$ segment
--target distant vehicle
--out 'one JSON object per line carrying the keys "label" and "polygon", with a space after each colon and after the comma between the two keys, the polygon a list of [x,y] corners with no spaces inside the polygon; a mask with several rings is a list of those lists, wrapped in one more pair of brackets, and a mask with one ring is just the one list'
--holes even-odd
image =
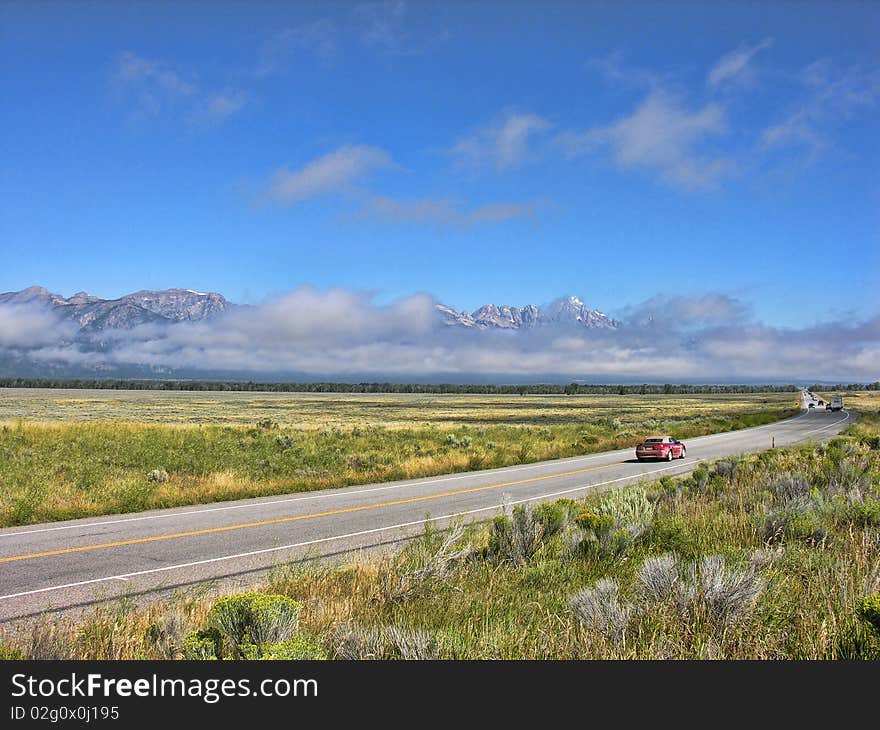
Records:
{"label": "distant vehicle", "polygon": [[818,406],[823,406],[825,405],[825,401],[821,399],[819,399],[817,403]]}
{"label": "distant vehicle", "polygon": [[671,461],[675,458],[685,458],[686,454],[686,447],[684,443],[680,442],[673,438],[668,436],[660,437],[648,437],[640,444],[636,448],[636,458],[640,461],[647,459],[654,459]]}
{"label": "distant vehicle", "polygon": [[815,403],[811,402],[808,405],[809,408],[813,408],[815,407]]}
{"label": "distant vehicle", "polygon": [[837,411],[843,409],[843,398],[840,396],[835,396],[830,399],[829,406],[832,411]]}
{"label": "distant vehicle", "polygon": [[825,405],[825,410],[830,411],[832,410],[831,404],[829,403]]}

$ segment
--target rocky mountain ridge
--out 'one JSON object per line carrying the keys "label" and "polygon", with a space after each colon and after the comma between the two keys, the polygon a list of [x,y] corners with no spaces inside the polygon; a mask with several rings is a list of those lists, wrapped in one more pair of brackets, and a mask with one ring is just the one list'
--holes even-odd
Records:
{"label": "rocky mountain ridge", "polygon": [[108,329],[130,329],[143,324],[170,324],[175,322],[204,320],[223,313],[235,306],[218,293],[206,293],[185,289],[172,289],[160,291],[144,290],[110,300],[90,295],[83,290],[67,299],[40,286],[33,286],[21,291],[0,294],[0,305],[19,305],[42,306],[66,321],[76,322],[82,332],[97,332]]}
{"label": "rocky mountain ridge", "polygon": [[578,298],[573,295],[556,300],[543,309],[531,304],[521,307],[491,304],[485,305],[472,312],[457,311],[445,305],[437,304],[436,308],[445,323],[449,326],[482,329],[523,330],[547,326],[573,326],[589,329],[618,329],[621,323],[598,310],[590,309]]}

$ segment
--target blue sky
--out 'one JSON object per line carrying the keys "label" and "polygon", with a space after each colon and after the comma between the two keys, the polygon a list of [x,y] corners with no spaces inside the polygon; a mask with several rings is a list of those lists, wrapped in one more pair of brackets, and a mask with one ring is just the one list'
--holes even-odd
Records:
{"label": "blue sky", "polygon": [[184,287],[221,292],[234,301],[258,303],[303,285],[373,292],[379,304],[423,291],[460,310],[487,303],[540,304],[567,293],[614,315],[653,297],[722,294],[746,303],[756,320],[786,328],[877,314],[880,283],[880,156],[877,115],[880,98],[880,5],[873,3],[312,3],[5,3],[0,6],[0,63],[5,91],[0,166],[0,292],[40,284],[68,296],[81,289],[110,298],[142,288]]}

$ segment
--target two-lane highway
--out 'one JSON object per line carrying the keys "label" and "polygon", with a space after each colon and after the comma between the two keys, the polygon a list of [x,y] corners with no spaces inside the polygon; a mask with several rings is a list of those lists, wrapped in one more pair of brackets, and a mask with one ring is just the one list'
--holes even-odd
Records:
{"label": "two-lane highway", "polygon": [[238,576],[242,581],[277,564],[305,558],[327,557],[398,540],[420,531],[428,515],[440,526],[457,516],[482,520],[500,511],[503,500],[511,504],[583,495],[590,490],[614,488],[643,479],[687,473],[702,461],[789,445],[832,437],[852,419],[848,412],[811,411],[771,425],[689,439],[686,459],[655,463],[634,461],[632,449],[511,467],[429,478],[116,516],[102,517],[0,530],[0,620],[11,620],[50,610],[67,610],[124,595],[149,596],[180,586]]}

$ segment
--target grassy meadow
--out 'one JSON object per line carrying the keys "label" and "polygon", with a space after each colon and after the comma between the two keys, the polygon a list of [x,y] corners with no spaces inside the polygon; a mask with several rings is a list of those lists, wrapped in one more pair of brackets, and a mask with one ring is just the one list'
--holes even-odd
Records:
{"label": "grassy meadow", "polygon": [[632,446],[650,433],[668,433],[681,439],[772,422],[795,412],[797,393],[698,395],[455,395],[250,393],[0,389],[0,526],[8,526],[401,479],[511,465]]}
{"label": "grassy meadow", "polygon": [[45,619],[5,630],[0,656],[34,658],[137,659],[144,658],[369,659],[880,659],[880,404],[880,393],[848,397],[847,406],[859,408],[863,418],[829,443],[768,451],[700,466],[692,475],[636,485],[613,492],[537,506],[521,506],[489,523],[457,525],[442,531],[430,527],[396,553],[335,564],[311,563],[277,567],[256,592],[218,598],[190,594],[144,609],[120,600],[83,619]]}

